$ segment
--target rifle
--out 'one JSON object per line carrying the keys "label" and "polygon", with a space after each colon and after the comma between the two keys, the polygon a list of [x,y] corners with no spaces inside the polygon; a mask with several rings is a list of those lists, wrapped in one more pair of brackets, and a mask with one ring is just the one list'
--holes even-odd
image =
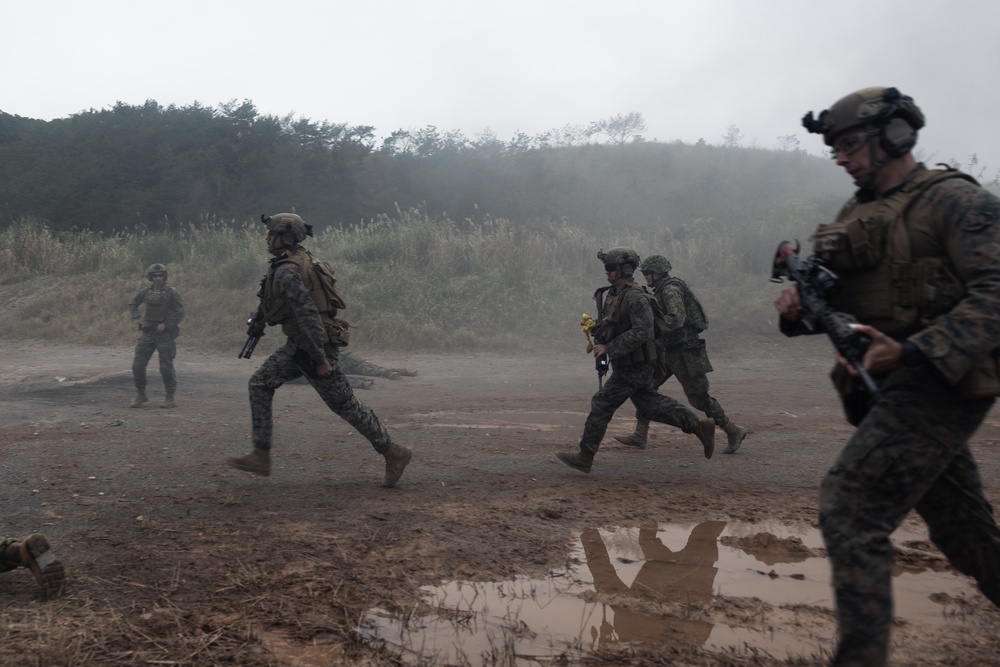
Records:
{"label": "rifle", "polygon": [[263,303],[266,287],[266,274],[261,280],[260,286],[257,295],[260,303],[256,311],[250,315],[247,321],[247,339],[243,345],[237,357],[242,358],[250,359],[255,348],[260,340],[265,334],[265,328]]}
{"label": "rifle", "polygon": [[828,300],[839,291],[839,278],[814,255],[804,261],[798,256],[799,246],[788,241],[783,241],[778,245],[772,269],[771,282],[781,283],[785,277],[796,284],[801,304],[801,322],[810,332],[825,332],[837,351],[857,373],[874,400],[880,400],[881,394],[874,381],[863,365],[862,360],[871,339],[855,330],[859,323],[851,315],[834,310]]}
{"label": "rifle", "polygon": [[[595,357],[595,365],[598,376],[599,391],[603,385],[603,378],[607,373],[609,366],[609,362],[606,354]],[[603,308],[604,310],[604,294],[610,287],[606,286],[597,289],[594,294],[595,304],[597,316],[597,322],[601,322],[604,317]],[[598,343],[602,343],[597,337],[595,332],[594,340]]]}

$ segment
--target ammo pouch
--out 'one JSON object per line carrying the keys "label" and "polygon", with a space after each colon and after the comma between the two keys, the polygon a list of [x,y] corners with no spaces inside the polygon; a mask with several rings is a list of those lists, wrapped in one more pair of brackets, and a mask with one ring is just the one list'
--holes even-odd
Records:
{"label": "ammo pouch", "polygon": [[857,207],[863,215],[853,216],[820,226],[813,236],[814,250],[816,254],[822,257],[826,266],[835,272],[864,270],[877,266],[883,258],[890,219],[886,219],[885,212],[873,209],[874,204],[862,204]]}
{"label": "ammo pouch", "polygon": [[655,343],[656,355],[654,366],[654,381],[659,382],[665,381],[668,377],[670,373],[669,367],[667,363],[666,355],[664,347],[660,343]]}
{"label": "ammo pouch", "polygon": [[703,375],[713,371],[707,352],[706,344],[704,340],[700,338],[691,338],[682,346],[681,351],[686,368],[689,375],[694,376]]}
{"label": "ammo pouch", "polygon": [[1000,355],[1000,347],[989,355],[978,361],[956,385],[955,390],[961,398],[979,398],[1000,396]]}
{"label": "ammo pouch", "polygon": [[329,321],[324,316],[324,326],[328,341],[339,347],[344,347],[348,345],[350,339],[349,324],[347,321],[335,318]]}
{"label": "ammo pouch", "polygon": [[851,376],[843,365],[836,364],[830,373],[831,380],[841,400],[846,419],[853,426],[858,426],[867,414],[874,403],[872,395],[865,387],[860,378]]}
{"label": "ammo pouch", "polygon": [[922,217],[908,218],[910,209],[932,185],[951,178],[970,178],[954,170],[922,170],[917,172],[900,188],[885,198],[866,202],[851,201],[844,206],[833,223],[820,226],[813,235],[814,251],[827,268],[840,275],[839,292],[830,296],[831,305],[837,310],[849,313],[860,321],[896,338],[904,338],[919,330],[940,315],[952,309],[964,295],[965,287],[955,274],[946,257],[913,257],[910,236],[913,231],[922,229],[926,222]]}

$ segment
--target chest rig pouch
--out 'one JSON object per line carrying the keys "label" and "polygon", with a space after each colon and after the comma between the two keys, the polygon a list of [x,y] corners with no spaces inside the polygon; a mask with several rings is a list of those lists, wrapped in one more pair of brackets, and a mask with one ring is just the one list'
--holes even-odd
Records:
{"label": "chest rig pouch", "polygon": [[151,322],[159,323],[165,321],[168,314],[170,303],[169,292],[165,289],[158,291],[151,288],[146,294],[144,298],[145,312],[145,319]]}
{"label": "chest rig pouch", "polygon": [[654,338],[625,355],[611,360],[615,367],[625,367],[643,363],[654,364],[657,373],[664,373],[666,369],[662,346],[656,342],[656,334],[665,333],[666,327],[659,305],[653,296],[641,289],[631,285],[625,285],[618,294],[612,295],[609,290],[605,299],[604,310],[605,316],[598,324],[597,332],[601,340],[610,341],[632,328],[626,300],[630,298],[642,298],[648,300],[653,311],[654,329]]}
{"label": "chest rig pouch", "polygon": [[934,318],[952,308],[964,294],[964,288],[946,257],[912,257],[910,229],[928,221],[907,219],[907,213],[929,187],[948,178],[970,178],[961,172],[950,170],[921,170],[890,195],[870,202],[851,201],[842,208],[834,222],[820,227],[812,237],[815,255],[840,277],[840,291],[830,298],[834,308],[852,314],[860,321],[896,338],[908,336],[926,326]]}
{"label": "chest rig pouch", "polygon": [[308,251],[300,250],[295,253],[282,258],[273,263],[267,277],[265,289],[265,298],[267,305],[265,316],[268,325],[280,324],[284,334],[294,339],[301,334],[290,308],[274,285],[275,271],[280,264],[293,263],[299,267],[303,282],[320,315],[326,334],[327,341],[339,346],[345,346],[349,344],[350,335],[348,322],[337,317],[338,312],[347,307],[337,287],[333,269],[327,263],[314,259]]}

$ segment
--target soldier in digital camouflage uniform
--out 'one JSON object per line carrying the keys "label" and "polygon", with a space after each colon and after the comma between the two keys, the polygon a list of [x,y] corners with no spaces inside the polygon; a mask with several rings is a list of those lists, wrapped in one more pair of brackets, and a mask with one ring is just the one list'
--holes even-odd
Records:
{"label": "soldier in digital camouflage uniform", "polygon": [[45,537],[40,534],[33,534],[23,539],[0,537],[0,573],[23,567],[31,570],[44,596],[53,596],[62,592],[65,582],[65,570],[63,564],[55,555]]}
{"label": "soldier in digital camouflage uniform", "polygon": [[642,418],[677,426],[685,433],[695,434],[701,442],[706,458],[711,458],[714,450],[715,423],[709,419],[700,419],[690,410],[674,399],[656,392],[652,384],[657,369],[659,353],[654,334],[654,314],[651,295],[633,285],[632,278],[641,261],[631,248],[619,247],[597,255],[605,264],[606,277],[611,286],[606,292],[602,316],[593,333],[598,342],[592,351],[595,357],[607,356],[613,373],[594,396],[578,451],[556,453],[557,457],[572,468],[590,474],[594,458],[615,411],[630,398]]}
{"label": "soldier in digital camouflage uniform", "polygon": [[383,367],[351,353],[347,350],[342,350],[340,358],[340,366],[343,372],[348,375],[379,377],[395,380],[401,377],[417,377],[417,371],[413,371],[403,368],[393,368]]}
{"label": "soldier in digital camouflage uniform", "polygon": [[347,377],[352,388],[359,389],[370,389],[375,382],[369,377],[382,377],[397,381],[402,377],[414,377],[418,373],[404,368],[389,368],[381,366],[355,355],[346,350],[341,350],[339,362],[340,367]]}
{"label": "soldier in digital camouflage uniform", "polygon": [[324,264],[315,260],[300,244],[312,231],[297,214],[282,213],[272,216],[261,216],[268,230],[266,239],[272,258],[265,280],[264,296],[261,303],[264,322],[269,325],[280,324],[288,340],[258,367],[249,382],[253,451],[244,457],[230,457],[227,461],[232,468],[265,476],[270,475],[270,452],[272,441],[272,404],[275,390],[287,382],[305,376],[330,409],[357,430],[385,460],[384,487],[396,485],[412,456],[410,449],[393,442],[388,431],[370,407],[356,398],[347,379],[338,364],[340,346],[347,344],[347,324],[335,316],[344,305],[338,294],[330,294],[322,285]]}
{"label": "soldier in digital camouflage uniform", "polygon": [[[173,362],[176,355],[175,339],[179,333],[179,325],[185,313],[181,295],[174,287],[166,284],[168,275],[167,269],[163,264],[155,263],[149,267],[146,275],[151,284],[139,290],[128,306],[132,320],[138,323],[140,336],[135,349],[132,370],[137,396],[130,407],[139,408],[149,400],[146,390],[147,385],[146,368],[154,352],[158,352],[159,366],[165,389],[165,400],[161,408],[175,408],[176,377]],[[140,313],[140,306],[144,306],[144,313]]]}
{"label": "soldier in digital camouflage uniform", "polygon": [[[707,415],[727,434],[728,444],[724,454],[736,453],[748,431],[729,419],[718,400],[710,395],[707,374],[713,370],[707,354],[705,343],[699,336],[707,328],[708,322],[701,304],[685,282],[669,275],[671,264],[663,255],[652,255],[642,263],[641,271],[661,307],[668,329],[657,339],[663,349],[666,363],[666,375],[653,381],[655,390],[672,377],[677,377],[690,404]],[[647,444],[649,421],[638,417],[633,434],[614,437],[620,442],[644,450]]]}
{"label": "soldier in digital camouflage uniform", "polygon": [[[874,378],[882,397],[875,402],[858,381],[857,372],[839,360],[832,376],[855,432],[820,485],[820,524],[831,563],[839,626],[839,642],[834,665],[887,665],[892,609],[893,548],[889,536],[914,508],[927,523],[932,541],[958,570],[974,578],[984,595],[1000,607],[1000,533],[968,443],[1000,393],[997,346],[1000,341],[1000,200],[955,169],[928,170],[910,153],[925,118],[912,99],[893,88],[866,88],[842,98],[816,118],[810,113],[802,120],[808,131],[822,134],[838,165],[845,169],[858,188],[831,224],[820,226],[813,237],[815,256],[840,277],[840,292],[830,297],[833,307],[861,321],[857,330],[872,340],[861,363]],[[782,331],[789,335],[803,333],[800,297],[792,284],[775,299]]]}

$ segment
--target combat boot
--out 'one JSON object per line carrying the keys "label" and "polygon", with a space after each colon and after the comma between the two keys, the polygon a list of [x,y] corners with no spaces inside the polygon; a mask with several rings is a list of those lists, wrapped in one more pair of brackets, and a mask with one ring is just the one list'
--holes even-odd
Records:
{"label": "combat boot", "polygon": [[737,425],[730,419],[727,424],[723,429],[728,437],[728,445],[723,453],[728,454],[733,454],[738,450],[747,433],[746,429]]}
{"label": "combat boot", "polygon": [[580,471],[587,474],[591,472],[594,456],[594,454],[582,451],[572,452],[557,452],[556,456],[567,465]]}
{"label": "combat boot", "polygon": [[637,420],[632,434],[626,435],[617,435],[613,437],[623,444],[640,449],[645,449],[647,445],[647,441],[649,426],[649,421]]}
{"label": "combat boot", "polygon": [[385,461],[385,474],[382,486],[388,488],[394,486],[401,476],[412,457],[412,450],[404,446],[393,443],[384,455]]}
{"label": "combat boot", "polygon": [[39,534],[33,534],[23,540],[15,542],[9,545],[0,556],[7,566],[24,567],[31,571],[46,597],[55,596],[62,592],[65,584],[65,570],[63,565],[56,557],[45,537]]}
{"label": "combat boot", "polygon": [[160,407],[164,409],[172,409],[177,407],[173,395],[168,395],[165,399],[163,405],[162,403]]}
{"label": "combat boot", "polygon": [[711,419],[700,419],[693,432],[703,444],[705,458],[710,459],[714,452],[714,446],[716,423]]}
{"label": "combat boot", "polygon": [[249,455],[241,457],[231,457],[227,459],[227,464],[231,467],[243,471],[263,476],[269,476],[271,465],[269,451],[255,447]]}
{"label": "combat boot", "polygon": [[140,390],[137,395],[137,396],[131,404],[131,408],[137,408],[141,407],[144,403],[149,402],[148,396],[144,390]]}

